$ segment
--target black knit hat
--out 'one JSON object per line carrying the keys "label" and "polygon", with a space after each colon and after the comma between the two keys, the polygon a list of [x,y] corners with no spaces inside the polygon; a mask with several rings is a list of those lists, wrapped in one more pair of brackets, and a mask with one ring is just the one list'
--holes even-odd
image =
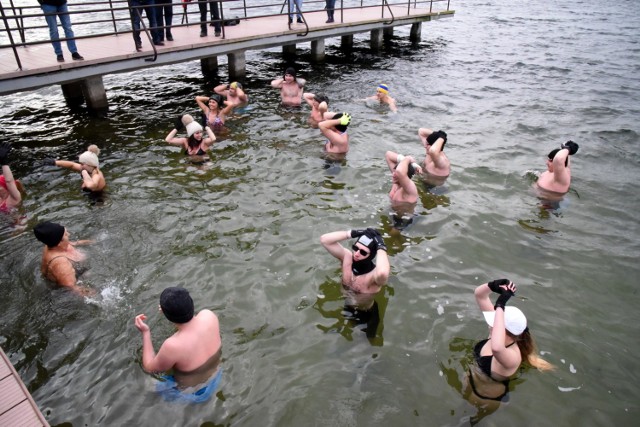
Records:
{"label": "black knit hat", "polygon": [[35,236],[38,240],[46,245],[51,248],[57,246],[61,241],[63,237],[65,232],[65,228],[59,224],[51,222],[46,221],[39,224],[34,227],[34,232]]}
{"label": "black knit hat", "polygon": [[189,293],[185,288],[171,287],[164,289],[160,297],[160,305],[164,314],[168,320],[174,323],[187,323],[193,318],[194,312],[194,305]]}

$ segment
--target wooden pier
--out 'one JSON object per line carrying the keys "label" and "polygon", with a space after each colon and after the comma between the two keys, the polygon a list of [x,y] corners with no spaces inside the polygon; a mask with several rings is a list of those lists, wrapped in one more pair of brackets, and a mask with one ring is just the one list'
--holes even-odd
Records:
{"label": "wooden pier", "polygon": [[[90,109],[100,110],[109,107],[101,76],[116,73],[127,72],[199,59],[204,73],[217,69],[217,56],[227,54],[230,80],[244,81],[245,72],[245,51],[282,46],[284,53],[294,53],[297,44],[311,43],[312,60],[320,61],[324,60],[324,39],[334,37],[341,37],[342,48],[349,48],[352,43],[354,34],[370,32],[372,49],[381,48],[384,35],[392,34],[394,26],[411,25],[411,40],[420,40],[422,23],[453,16],[455,12],[449,9],[448,2],[428,2],[371,7],[335,9],[335,23],[327,24],[325,10],[304,12],[305,24],[287,24],[287,14],[242,18],[239,25],[224,27],[222,37],[215,37],[211,26],[207,37],[200,37],[200,23],[196,21],[184,26],[174,26],[172,30],[174,41],[165,41],[165,46],[153,46],[143,32],[143,52],[136,52],[131,33],[77,39],[78,51],[86,58],[82,61],[72,60],[63,41],[65,62],[58,63],[50,43],[46,43],[17,47],[20,67],[11,48],[0,48],[0,95],[31,90],[55,84],[62,85],[63,93],[69,102],[80,99],[80,103],[85,101]],[[174,23],[180,19],[180,14],[174,16]]]}
{"label": "wooden pier", "polygon": [[0,347],[0,426],[13,427],[32,427],[41,426],[48,427],[49,425],[37,406],[21,379],[4,352]]}

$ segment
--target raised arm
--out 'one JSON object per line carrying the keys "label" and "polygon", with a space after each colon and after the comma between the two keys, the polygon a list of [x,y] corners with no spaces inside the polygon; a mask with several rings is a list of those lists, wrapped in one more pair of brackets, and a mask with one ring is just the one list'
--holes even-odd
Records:
{"label": "raised arm", "polygon": [[2,164],[2,171],[5,181],[6,186],[9,194],[10,199],[7,204],[9,206],[14,206],[21,202],[21,196],[20,192],[17,187],[15,180],[8,164]]}
{"label": "raised arm", "polygon": [[207,114],[209,109],[208,108],[207,104],[210,98],[211,97],[203,96],[196,96],[195,99],[200,109],[206,114]]}
{"label": "raised arm", "polygon": [[83,170],[81,164],[75,162],[63,160],[55,160],[55,166],[73,170],[77,172],[81,172]]}
{"label": "raised arm", "polygon": [[308,93],[303,93],[303,98],[307,103],[307,104],[313,108],[313,103],[315,99],[315,94],[307,92]]}
{"label": "raised arm", "polygon": [[276,79],[271,82],[271,86],[274,88],[278,88],[278,89],[282,88],[282,86],[284,82],[285,81],[283,77],[281,77]]}
{"label": "raised arm", "polygon": [[187,138],[181,137],[175,137],[179,131],[184,129],[184,125],[182,121],[182,116],[178,116],[174,124],[174,129],[171,130],[165,139],[166,142],[172,145],[179,146],[184,146]]}
{"label": "raised arm", "polygon": [[558,184],[565,185],[570,185],[570,171],[568,155],[569,157],[569,151],[566,147],[557,152],[553,159],[553,178]]}
{"label": "raised arm", "polygon": [[350,254],[348,250],[342,246],[339,242],[345,240],[352,238],[351,235],[351,229],[346,231],[337,231],[324,234],[321,236],[320,241],[323,247],[332,255],[336,258],[342,261],[344,258]]}
{"label": "raised arm", "polygon": [[212,129],[208,126],[207,127],[206,125],[205,130],[207,136],[203,138],[203,143],[206,147],[208,149],[216,140],[215,134],[214,133]]}
{"label": "raised arm", "polygon": [[218,94],[226,97],[228,96],[228,92],[229,86],[228,84],[220,84],[214,88],[214,92]]}

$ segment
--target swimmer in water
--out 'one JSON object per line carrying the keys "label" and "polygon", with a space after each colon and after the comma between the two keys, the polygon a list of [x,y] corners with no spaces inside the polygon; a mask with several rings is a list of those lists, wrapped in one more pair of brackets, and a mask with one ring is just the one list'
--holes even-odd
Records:
{"label": "swimmer in water", "polygon": [[430,184],[435,186],[442,185],[450,174],[450,162],[444,151],[444,147],[447,141],[447,135],[443,130],[436,131],[426,128],[419,128],[418,133],[419,137],[425,149],[424,171],[426,172],[425,180]]}
{"label": "swimmer in water", "polygon": [[571,174],[569,157],[577,153],[579,147],[578,144],[572,141],[568,141],[560,146],[561,148],[552,150],[545,159],[546,160],[547,170],[541,174],[536,183],[537,187],[545,192],[557,195],[562,195],[568,192],[571,180]]}
{"label": "swimmer in water", "polygon": [[325,151],[328,153],[343,154],[348,152],[349,148],[349,139],[347,129],[352,117],[347,113],[339,113],[334,115],[330,118],[320,122],[318,126],[321,132],[327,139],[325,143]]}
{"label": "swimmer in water", "polygon": [[138,314],[135,318],[135,326],[142,334],[142,366],[145,371],[152,373],[173,370],[173,378],[181,390],[191,387],[203,385],[218,378],[216,374],[219,367],[221,351],[221,340],[218,316],[210,310],[204,309],[194,315],[194,303],[189,293],[186,289],[175,287],[170,287],[163,290],[160,297],[160,310],[168,320],[174,324],[177,332],[165,340],[157,353],[155,352],[149,326],[144,322],[148,317],[144,314]]}
{"label": "swimmer in water", "polygon": [[418,198],[418,193],[417,188],[412,178],[415,173],[422,174],[422,169],[411,156],[406,156],[390,151],[386,151],[385,158],[389,169],[392,175],[392,187],[389,196],[392,203],[408,203],[413,204],[417,202]]}
{"label": "swimmer in water", "polygon": [[70,161],[58,160],[52,158],[48,158],[43,161],[43,164],[49,166],[55,166],[70,169],[80,173],[82,178],[82,183],[81,187],[83,191],[100,192],[106,187],[106,181],[102,172],[99,167],[99,157],[100,149],[95,145],[90,145],[84,153],[80,155],[78,163]]}
{"label": "swimmer in water", "polygon": [[41,271],[44,277],[49,280],[69,289],[81,295],[91,295],[96,293],[90,289],[78,286],[78,277],[87,269],[82,267],[82,262],[86,260],[86,255],[78,250],[76,246],[91,244],[92,240],[82,240],[71,242],[69,239],[69,234],[65,227],[59,224],[47,221],[39,223],[33,230],[36,239],[45,244],[41,262]]}
{"label": "swimmer in water", "polygon": [[226,98],[224,102],[219,104],[221,108],[226,105],[227,106],[237,107],[246,105],[248,102],[248,97],[244,91],[241,83],[237,82],[232,82],[228,84],[222,84],[215,87],[214,90],[215,93],[222,96]]}
{"label": "swimmer in water", "polygon": [[311,113],[309,119],[309,123],[313,128],[317,128],[319,123],[332,117],[336,113],[332,112],[328,112],[328,104],[329,102],[328,97],[322,94],[304,93],[303,98],[311,108]]}
{"label": "swimmer in water", "polygon": [[22,199],[21,193],[22,187],[19,181],[15,180],[9,165],[9,154],[12,148],[10,143],[5,142],[5,143],[0,144],[0,165],[2,169],[2,174],[0,177],[0,213],[7,213],[19,205]]}
{"label": "swimmer in water", "polygon": [[296,71],[292,66],[286,69],[283,77],[276,79],[271,82],[271,86],[274,88],[280,89],[281,99],[282,104],[286,106],[300,106],[303,93],[303,88],[306,82],[304,79],[296,77]]}
{"label": "swimmer in water", "polygon": [[202,96],[196,96],[195,100],[203,113],[204,123],[204,127],[210,127],[214,132],[219,133],[223,130],[227,117],[232,111],[234,107],[232,104],[224,106],[221,95],[215,94],[210,97]]}
{"label": "swimmer in water", "polygon": [[[165,140],[168,144],[183,147],[186,155],[195,156],[202,156],[206,155],[209,148],[215,142],[216,138],[210,127],[204,127],[207,135],[203,137],[203,130],[201,125],[195,121],[191,115],[187,114],[179,117],[176,121],[174,129],[170,131]],[[188,137],[176,137],[177,133],[186,128]]]}
{"label": "swimmer in water", "polygon": [[[489,338],[478,342],[474,348],[475,363],[469,371],[468,384],[465,394],[470,401],[478,403],[490,401],[499,402],[506,396],[509,389],[509,380],[524,363],[543,371],[555,368],[537,355],[535,343],[530,333],[525,315],[518,308],[506,305],[511,296],[515,295],[517,288],[509,279],[499,279],[481,285],[476,288],[474,293],[476,301],[489,327],[490,334]],[[495,304],[491,303],[489,296],[493,292],[499,294]]]}
{"label": "swimmer in water", "polygon": [[387,104],[392,112],[396,112],[398,111],[396,103],[396,100],[389,95],[389,87],[385,84],[379,84],[376,89],[376,94],[372,96],[366,98],[366,100],[377,100],[381,104]]}
{"label": "swimmer in water", "polygon": [[[321,244],[327,251],[341,262],[342,270],[342,286],[355,294],[377,294],[388,281],[390,270],[387,248],[381,235],[376,229],[368,228],[363,230],[357,230],[337,231],[323,234],[320,239]],[[339,242],[349,239],[357,239],[350,250],[343,247]]]}

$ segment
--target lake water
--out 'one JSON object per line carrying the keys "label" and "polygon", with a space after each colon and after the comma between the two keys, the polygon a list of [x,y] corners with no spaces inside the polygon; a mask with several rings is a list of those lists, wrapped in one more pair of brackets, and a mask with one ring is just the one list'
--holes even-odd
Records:
{"label": "lake water", "polygon": [[[352,54],[341,52],[338,39],[327,40],[326,62],[311,64],[309,45],[300,45],[295,63],[310,92],[327,92],[333,109],[352,113],[351,148],[344,163],[325,168],[320,132],[307,126],[308,107],[298,111],[284,110],[269,83],[289,64],[277,49],[248,53],[246,86],[251,105],[228,120],[229,133],[213,146],[209,165],[195,165],[163,141],[177,114],[198,111],[193,98],[228,80],[224,57],[218,75],[203,79],[198,61],[104,78],[111,109],[106,119],[66,108],[59,86],[0,98],[0,133],[15,145],[13,170],[26,186],[23,227],[8,227],[12,219],[2,219],[0,275],[0,342],[52,426],[97,426],[385,426],[530,425],[631,426],[640,414],[638,255],[640,202],[633,186],[640,180],[638,134],[640,111],[640,8],[637,1],[454,1],[455,17],[424,24],[419,45],[409,42],[409,27],[399,28],[380,54],[368,50],[368,34],[356,36]],[[141,338],[132,321],[136,313],[147,313],[156,349],[173,329],[156,308],[161,290],[176,283],[190,289],[197,308],[214,309],[221,321],[224,369],[220,389],[209,403],[189,406],[164,402],[155,392],[156,379],[141,370]],[[488,416],[466,401],[459,392],[474,343],[487,333],[472,294],[476,284],[506,276],[518,284],[520,297],[511,302],[523,310],[544,357],[558,368],[548,374],[525,368],[513,385],[509,401]],[[372,340],[343,316],[338,263],[318,244],[325,232],[370,226],[384,229],[393,273],[376,300],[381,320]],[[401,232],[393,229],[388,198],[390,178],[383,156],[387,149],[424,158],[417,127],[443,129],[450,135],[446,148],[453,170],[444,187],[431,191],[421,184],[415,222]],[[50,286],[39,274],[41,244],[33,238],[32,227],[41,220],[60,221],[75,237],[96,239],[88,249],[91,270],[85,282],[99,293],[87,301]],[[557,210],[545,209],[529,188],[549,151],[570,138],[581,146],[572,160],[572,188]],[[36,165],[43,158],[75,159],[91,142],[99,145],[109,193],[97,202],[81,194],[78,174]],[[399,105],[398,115],[357,100],[373,93],[378,82],[388,84]]]}

